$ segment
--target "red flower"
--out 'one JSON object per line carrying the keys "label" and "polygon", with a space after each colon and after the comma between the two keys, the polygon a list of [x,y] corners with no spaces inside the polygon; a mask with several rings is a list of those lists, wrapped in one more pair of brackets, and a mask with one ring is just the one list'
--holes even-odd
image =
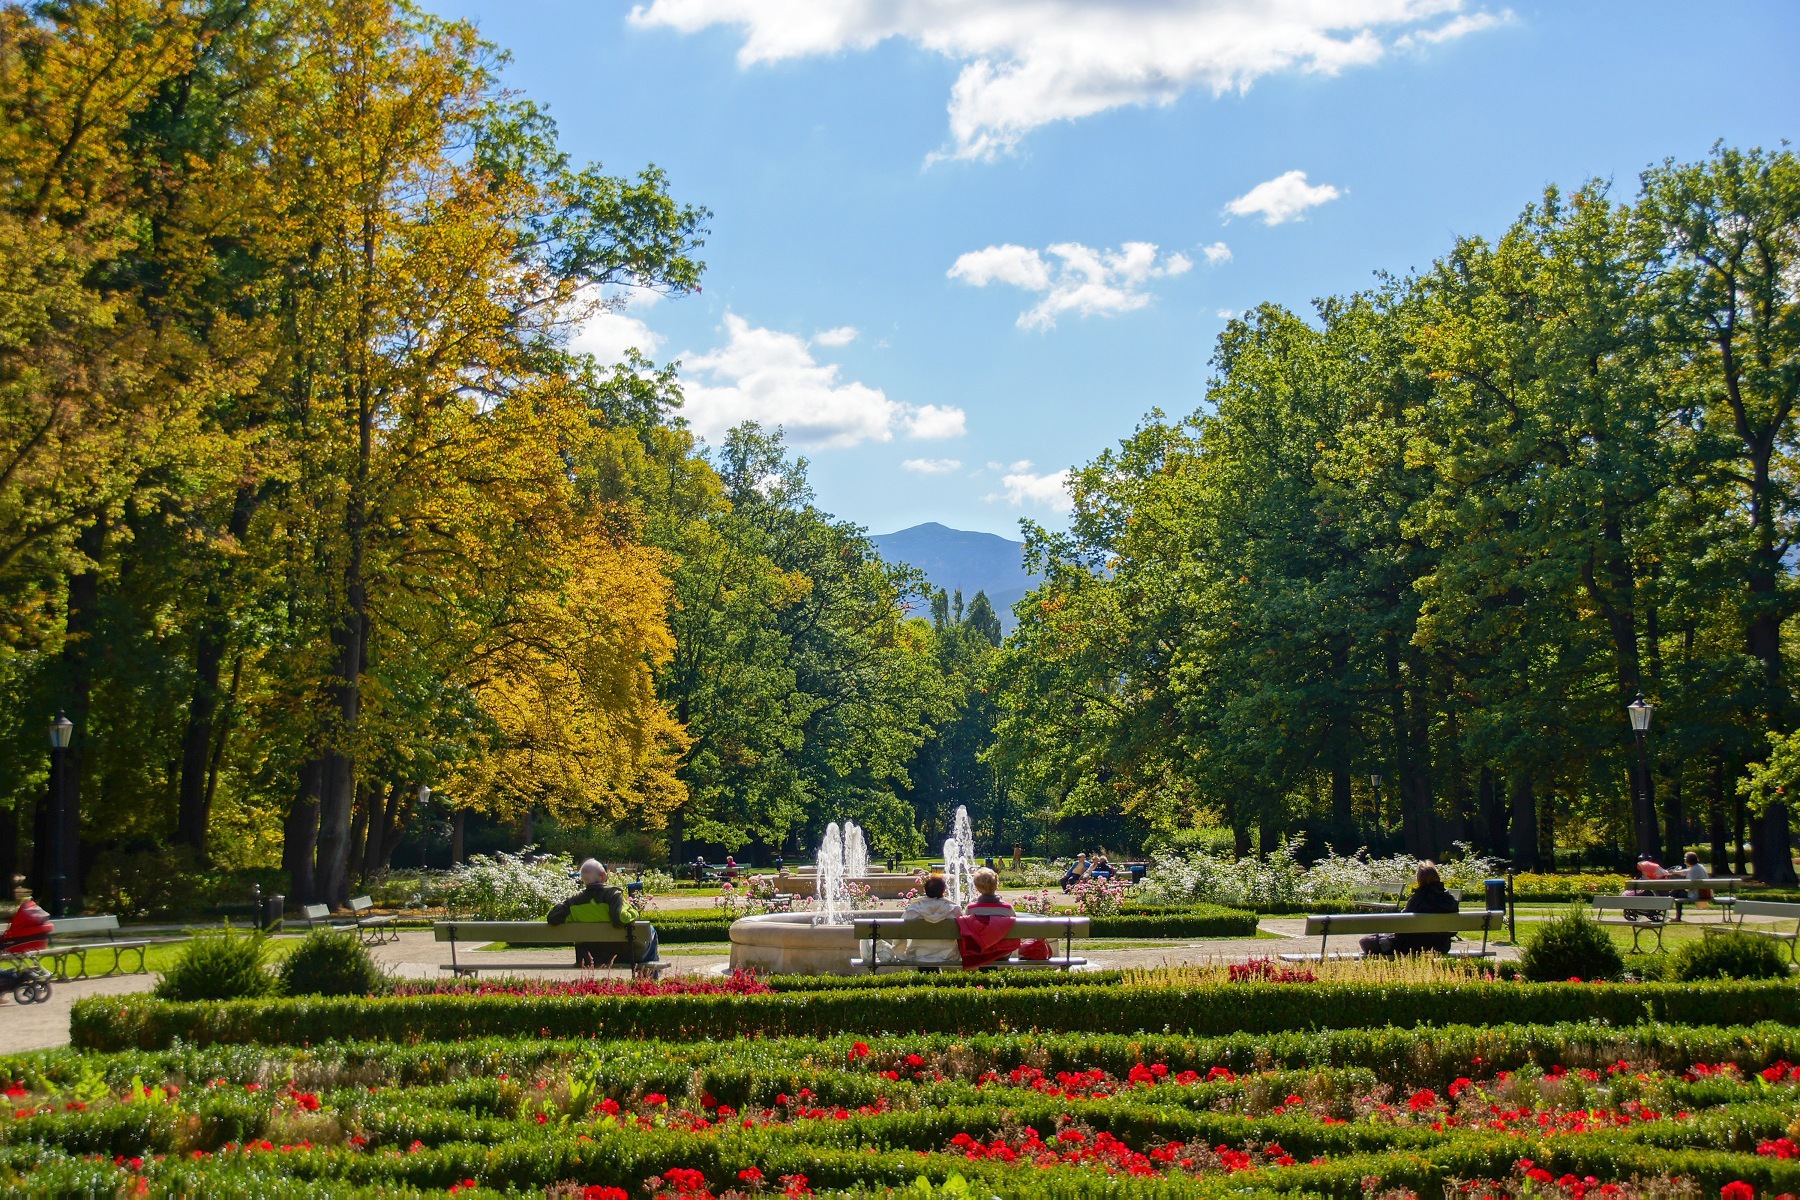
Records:
{"label": "red flower", "polygon": [[1742,1181],[1735,1181],[1724,1185],[1721,1189],[1721,1200],[1755,1200],[1755,1189],[1750,1185]]}
{"label": "red flower", "polygon": [[848,1053],[848,1058],[853,1061],[870,1055],[871,1051],[868,1045],[864,1042],[859,1040],[855,1042]]}
{"label": "red flower", "polygon": [[760,1185],[764,1182],[764,1177],[759,1168],[749,1167],[738,1172],[737,1179],[741,1182],[755,1186]]}

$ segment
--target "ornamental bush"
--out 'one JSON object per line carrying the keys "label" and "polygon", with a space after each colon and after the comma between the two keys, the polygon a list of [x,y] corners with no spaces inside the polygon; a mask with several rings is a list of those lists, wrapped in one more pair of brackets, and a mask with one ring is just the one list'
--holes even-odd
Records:
{"label": "ornamental bush", "polygon": [[1574,979],[1585,980],[1617,979],[1624,971],[1623,957],[1607,931],[1579,909],[1572,909],[1563,915],[1540,924],[1531,935],[1520,959],[1520,969],[1524,978],[1540,983]]}
{"label": "ornamental bush", "polygon": [[159,999],[174,1001],[217,1001],[265,997],[275,993],[280,985],[266,967],[267,942],[262,934],[236,934],[226,930],[200,932],[187,945],[171,967],[163,974],[152,991]]}
{"label": "ornamental bush", "polygon": [[350,933],[320,929],[310,934],[279,967],[278,975],[283,989],[288,995],[365,996],[387,991],[388,980],[357,937]]}
{"label": "ornamental bush", "polygon": [[1687,943],[1679,949],[1667,967],[1667,977],[1676,981],[1697,981],[1723,978],[1734,979],[1763,979],[1786,978],[1791,970],[1785,953],[1771,940],[1746,933],[1734,931]]}

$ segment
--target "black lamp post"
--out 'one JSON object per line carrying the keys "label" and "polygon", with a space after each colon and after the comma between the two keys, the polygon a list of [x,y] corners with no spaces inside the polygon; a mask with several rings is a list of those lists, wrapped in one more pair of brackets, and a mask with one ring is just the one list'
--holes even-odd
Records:
{"label": "black lamp post", "polygon": [[1634,797],[1634,828],[1637,854],[1641,857],[1654,854],[1653,814],[1649,792],[1649,773],[1647,761],[1647,735],[1654,709],[1639,693],[1633,703],[1627,706],[1627,712],[1636,741],[1638,785]]}
{"label": "black lamp post", "polygon": [[48,724],[51,749],[48,837],[49,843],[48,865],[50,869],[50,915],[54,917],[66,916],[71,851],[74,831],[68,798],[66,757],[74,726],[64,713],[60,713]]}

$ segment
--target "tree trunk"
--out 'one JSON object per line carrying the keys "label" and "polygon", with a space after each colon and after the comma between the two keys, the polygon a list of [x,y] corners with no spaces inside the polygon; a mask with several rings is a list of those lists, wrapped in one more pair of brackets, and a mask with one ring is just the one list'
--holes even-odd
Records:
{"label": "tree trunk", "polygon": [[1789,816],[1785,802],[1777,800],[1771,802],[1763,813],[1756,820],[1753,846],[1756,877],[1764,883],[1777,886],[1793,885],[1797,880],[1793,866]]}
{"label": "tree trunk", "polygon": [[104,556],[108,529],[106,520],[98,520],[83,533],[77,545],[95,567],[72,575],[68,581],[66,638],[62,651],[65,712],[76,728],[65,754],[63,780],[62,870],[65,876],[65,915],[79,914],[82,889],[80,813],[86,746],[91,735],[91,690],[99,601],[98,564]]}
{"label": "tree trunk", "polygon": [[1663,861],[1674,871],[1684,860],[1686,841],[1686,821],[1682,796],[1685,762],[1677,762],[1668,782],[1665,811],[1665,856]]}
{"label": "tree trunk", "polygon": [[452,865],[457,865],[465,861],[465,811],[459,808],[454,813],[452,821],[452,836],[451,853]]}
{"label": "tree trunk", "polygon": [[391,856],[398,842],[401,831],[408,822],[411,815],[412,797],[416,796],[416,789],[397,782],[391,786],[387,802],[373,842],[373,863],[366,865],[366,874],[386,872],[391,864]]}
{"label": "tree trunk", "polygon": [[1548,872],[1556,870],[1556,848],[1555,844],[1556,830],[1557,797],[1552,789],[1545,793],[1539,824],[1540,831],[1538,844],[1541,851],[1541,869]]}
{"label": "tree trunk", "polygon": [[296,794],[284,825],[283,866],[289,878],[289,896],[301,903],[308,903],[314,892],[314,862],[319,820],[319,782],[322,768],[320,762],[314,761],[302,765],[299,771]]}
{"label": "tree trunk", "polygon": [[366,598],[360,577],[360,550],[347,577],[348,609],[344,622],[332,637],[338,652],[332,688],[334,728],[330,734],[330,747],[321,757],[317,857],[312,902],[343,906],[349,901],[349,832],[355,793],[355,761],[350,749],[360,717],[360,681],[366,644]]}
{"label": "tree trunk", "polygon": [[371,825],[370,814],[372,800],[369,785],[359,780],[354,790],[353,813],[348,836],[346,878],[353,869],[359,880],[364,877],[367,851],[367,843]]}
{"label": "tree trunk", "polygon": [[1494,856],[1504,856],[1508,850],[1508,832],[1509,816],[1503,783],[1489,767],[1483,766],[1480,770],[1478,787],[1480,818],[1477,842],[1484,853]]}
{"label": "tree trunk", "polygon": [[19,827],[21,814],[19,806],[0,809],[0,902],[11,903],[14,899],[19,863],[20,840]]}
{"label": "tree trunk", "polygon": [[1403,781],[1403,839],[1410,854],[1423,859],[1436,858],[1439,848],[1439,835],[1434,810],[1428,723],[1424,698],[1418,686],[1407,691],[1405,738],[1406,750],[1405,775]]}
{"label": "tree trunk", "polygon": [[[193,847],[198,862],[205,863],[207,855],[207,827],[212,794],[209,758],[215,739],[214,727],[220,703],[219,674],[226,650],[229,626],[222,611],[226,603],[223,591],[216,583],[206,590],[203,619],[198,623],[194,653],[194,677],[182,739],[177,794],[177,841]],[[255,490],[246,484],[238,489],[228,524],[229,534],[240,543],[246,535],[254,508]]]}
{"label": "tree trunk", "polygon": [[1508,847],[1513,868],[1517,871],[1537,871],[1539,864],[1539,840],[1536,799],[1530,775],[1522,774],[1514,777],[1510,791],[1511,813]]}
{"label": "tree trunk", "polygon": [[1730,872],[1727,831],[1727,807],[1725,762],[1723,753],[1716,751],[1712,754],[1711,777],[1711,788],[1708,800],[1708,823],[1711,848],[1709,872],[1715,875],[1724,875]]}
{"label": "tree trunk", "polygon": [[1359,844],[1352,806],[1351,776],[1347,765],[1335,762],[1331,771],[1331,824],[1334,837],[1339,840],[1338,850],[1342,853],[1352,852]]}
{"label": "tree trunk", "polygon": [[1734,855],[1733,873],[1740,877],[1748,874],[1748,865],[1746,857],[1746,844],[1748,839],[1745,801],[1743,796],[1734,792],[1732,808],[1733,809]]}

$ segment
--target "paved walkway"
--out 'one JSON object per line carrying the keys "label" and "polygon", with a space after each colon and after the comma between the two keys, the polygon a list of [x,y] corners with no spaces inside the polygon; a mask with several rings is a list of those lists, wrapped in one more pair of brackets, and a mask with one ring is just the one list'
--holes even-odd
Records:
{"label": "paved walkway", "polygon": [[[67,1045],[69,1016],[74,1000],[89,996],[147,992],[155,982],[155,975],[126,975],[53,984],[53,997],[49,1003],[19,1006],[8,996],[0,1000],[0,1054]],[[1247,938],[1173,941],[1150,947],[1112,949],[1090,945],[1080,951],[1092,970],[1154,968],[1164,966],[1196,966],[1271,957],[1281,953],[1317,952],[1318,943]],[[402,931],[396,940],[372,949],[373,957],[389,972],[402,978],[449,978],[450,944],[436,942],[429,931]],[[457,947],[458,961],[506,963],[507,973],[528,977],[570,978],[571,951],[565,947],[488,952]],[[681,953],[687,946],[665,946],[663,955],[675,974],[715,974],[729,970],[729,955],[721,952]],[[1304,918],[1263,918],[1259,930],[1284,939],[1298,939],[1304,927]],[[1332,953],[1356,951],[1354,936],[1333,936],[1328,947]],[[1517,958],[1517,947],[1497,946],[1497,957],[1504,960]],[[1133,940],[1121,939],[1125,946],[1133,946]]]}

